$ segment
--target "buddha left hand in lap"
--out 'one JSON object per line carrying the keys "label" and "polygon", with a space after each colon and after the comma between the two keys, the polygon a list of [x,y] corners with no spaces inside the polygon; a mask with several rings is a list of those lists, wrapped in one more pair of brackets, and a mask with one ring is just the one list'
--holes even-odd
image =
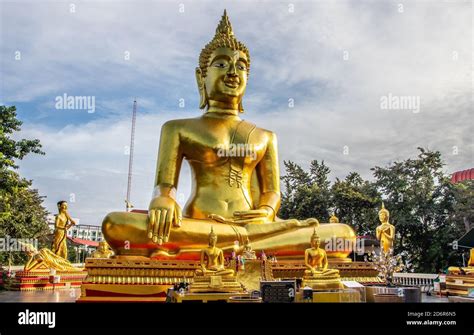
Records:
{"label": "buddha left hand in lap", "polygon": [[[150,203],[148,214],[115,212],[106,216],[103,223],[103,233],[109,244],[118,255],[135,255],[159,257],[179,257],[191,253],[197,254],[208,243],[208,234],[211,224],[219,237],[224,250],[232,249],[236,240],[242,245],[249,236],[256,250],[268,250],[281,254],[286,251],[293,253],[304,250],[307,245],[308,230],[318,222],[314,219],[302,220],[280,220],[276,217],[280,204],[279,172],[276,135],[270,131],[255,126],[239,117],[243,111],[242,102],[249,74],[250,60],[248,49],[234,37],[228,17],[225,11],[214,38],[201,52],[196,77],[200,95],[200,108],[207,110],[201,117],[168,121],[162,126],[155,182],[155,196]],[[193,182],[191,196],[182,212],[175,199],[182,159],[187,160],[191,168]],[[321,236],[327,238],[334,236],[355,239],[355,234],[351,228],[342,224],[332,224],[331,227],[317,227]],[[339,255],[345,257],[347,253]]]}

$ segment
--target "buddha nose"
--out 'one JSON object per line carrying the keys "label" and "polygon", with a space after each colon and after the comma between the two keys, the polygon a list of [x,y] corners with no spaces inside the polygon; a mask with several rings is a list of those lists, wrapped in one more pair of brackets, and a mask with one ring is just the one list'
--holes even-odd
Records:
{"label": "buddha nose", "polygon": [[226,74],[235,75],[236,73],[236,64],[232,62],[231,63],[229,67],[228,73]]}

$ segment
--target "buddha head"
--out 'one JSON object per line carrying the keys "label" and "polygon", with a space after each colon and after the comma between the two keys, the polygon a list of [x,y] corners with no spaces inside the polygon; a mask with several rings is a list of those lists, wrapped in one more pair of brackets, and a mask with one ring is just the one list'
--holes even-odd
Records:
{"label": "buddha head", "polygon": [[381,222],[382,223],[388,223],[389,219],[389,211],[386,209],[385,208],[384,204],[382,201],[382,206],[378,214],[379,214],[379,219]]}
{"label": "buddha head", "polygon": [[68,207],[68,205],[66,201],[62,200],[57,203],[58,211],[61,212],[66,211]]}
{"label": "buddha head", "polygon": [[250,58],[249,52],[246,46],[235,38],[227,13],[225,10],[214,37],[204,48],[201,52],[199,59],[199,67],[196,68],[196,78],[200,95],[200,109],[215,107],[222,109],[233,109],[243,113],[242,100],[246,87],[249,72]]}
{"label": "buddha head", "polygon": [[217,236],[214,232],[212,225],[211,227],[211,231],[209,235],[209,246],[211,247],[215,247],[217,242]]}
{"label": "buddha head", "polygon": [[106,241],[100,241],[98,247],[99,251],[103,252],[108,251],[108,245]]}
{"label": "buddha head", "polygon": [[339,221],[338,217],[336,217],[334,212],[332,212],[332,214],[329,220],[330,223],[339,223]]}
{"label": "buddha head", "polygon": [[313,235],[311,237],[311,247],[315,248],[319,248],[320,246],[320,238],[316,231],[316,229],[314,229]]}

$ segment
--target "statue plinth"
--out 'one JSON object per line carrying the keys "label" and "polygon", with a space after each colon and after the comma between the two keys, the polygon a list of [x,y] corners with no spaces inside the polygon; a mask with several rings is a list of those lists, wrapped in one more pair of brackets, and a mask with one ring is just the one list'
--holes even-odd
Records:
{"label": "statue plinth", "polygon": [[54,283],[50,270],[45,268],[46,269],[42,269],[31,271],[17,271],[14,276],[8,282],[7,286],[9,290],[27,291],[44,290],[80,288],[83,281],[86,278],[87,274],[84,270],[79,268],[75,271],[71,270],[63,271],[57,271],[54,277],[58,279],[58,281]]}
{"label": "statue plinth", "polygon": [[305,275],[302,283],[303,287],[307,286],[311,288],[316,291],[322,291],[339,289],[343,289],[344,287],[341,281],[340,274],[335,274],[333,275],[320,275],[322,276],[315,275],[313,276],[309,275]]}
{"label": "statue plinth", "polygon": [[198,262],[192,261],[163,261],[147,259],[133,259],[113,258],[109,259],[89,258],[86,261],[87,277],[81,287],[81,298],[77,301],[82,302],[105,301],[124,301],[145,302],[153,301],[164,302],[166,299],[167,290],[175,284],[182,282],[190,283],[199,264]]}
{"label": "statue plinth", "polygon": [[189,290],[190,293],[210,293],[214,292],[219,293],[230,293],[234,292],[239,293],[244,292],[243,286],[238,282],[234,276],[226,276],[210,275],[208,276],[195,276],[192,284],[190,285]]}

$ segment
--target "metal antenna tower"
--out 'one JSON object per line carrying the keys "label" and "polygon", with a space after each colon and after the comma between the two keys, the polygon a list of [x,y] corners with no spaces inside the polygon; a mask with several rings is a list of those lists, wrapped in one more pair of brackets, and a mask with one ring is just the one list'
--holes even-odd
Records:
{"label": "metal antenna tower", "polygon": [[128,213],[133,206],[130,201],[131,186],[132,180],[132,172],[133,164],[134,150],[135,130],[136,118],[137,106],[137,102],[135,98],[134,101],[133,106],[132,121],[132,125],[130,142],[129,157],[128,179],[127,188],[126,201],[125,199],[126,205],[126,210]]}

